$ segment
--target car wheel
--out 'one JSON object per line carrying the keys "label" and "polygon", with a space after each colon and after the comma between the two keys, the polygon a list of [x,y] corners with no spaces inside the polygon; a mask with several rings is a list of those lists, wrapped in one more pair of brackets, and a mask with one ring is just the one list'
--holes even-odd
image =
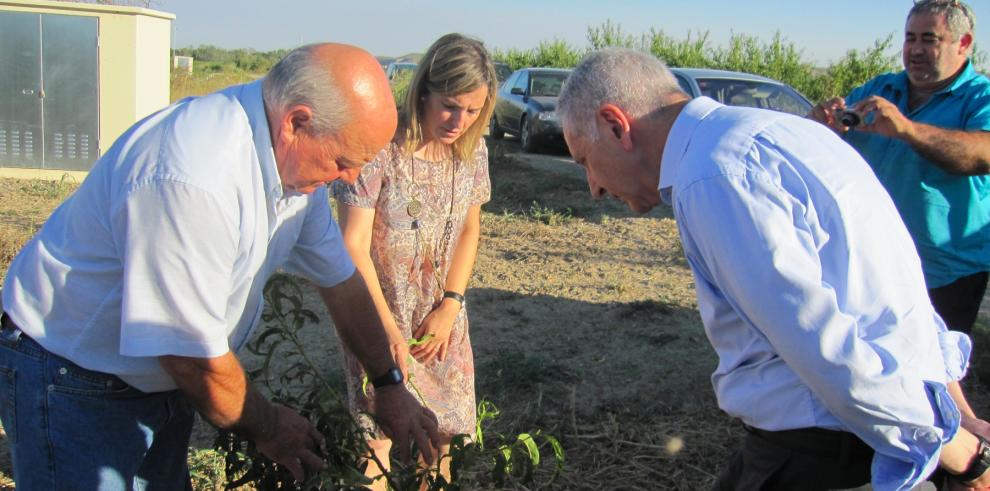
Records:
{"label": "car wheel", "polygon": [[498,124],[497,119],[493,114],[490,121],[489,133],[492,138],[496,140],[500,140],[504,138],[505,133]]}
{"label": "car wheel", "polygon": [[520,124],[520,141],[521,147],[524,152],[533,152],[535,149],[535,143],[532,136],[530,123],[528,118],[524,116]]}

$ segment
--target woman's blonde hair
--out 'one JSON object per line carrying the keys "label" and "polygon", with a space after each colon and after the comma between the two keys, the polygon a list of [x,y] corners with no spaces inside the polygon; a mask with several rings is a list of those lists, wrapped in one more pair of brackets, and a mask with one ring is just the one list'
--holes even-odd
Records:
{"label": "woman's blonde hair", "polygon": [[497,87],[497,77],[489,55],[480,41],[455,33],[442,36],[432,44],[417,67],[400,111],[398,136],[406,153],[411,155],[423,141],[422,116],[427,95],[432,93],[447,97],[456,96],[473,91],[487,85],[488,93],[478,118],[451,146],[453,157],[461,161],[469,161],[473,156],[494,109]]}

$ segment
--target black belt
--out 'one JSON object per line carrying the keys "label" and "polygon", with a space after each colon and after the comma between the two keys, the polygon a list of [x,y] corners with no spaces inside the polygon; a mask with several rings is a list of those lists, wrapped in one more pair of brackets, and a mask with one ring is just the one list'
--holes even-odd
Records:
{"label": "black belt", "polygon": [[0,332],[5,332],[9,331],[12,335],[12,339],[19,340],[26,340],[36,345],[42,349],[41,346],[28,336],[17,326],[6,312],[3,312],[0,316]]}
{"label": "black belt", "polygon": [[820,428],[809,428],[775,431],[770,431],[744,425],[747,431],[756,436],[776,445],[804,454],[836,459],[847,462],[865,459],[872,459],[874,450],[853,433],[842,431],[828,430]]}
{"label": "black belt", "polygon": [[3,312],[0,316],[0,328],[14,330],[18,328],[10,318],[6,312]]}

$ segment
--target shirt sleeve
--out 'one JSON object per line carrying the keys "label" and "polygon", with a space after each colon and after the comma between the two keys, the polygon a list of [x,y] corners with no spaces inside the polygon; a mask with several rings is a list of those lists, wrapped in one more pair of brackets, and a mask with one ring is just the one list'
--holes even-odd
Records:
{"label": "shirt sleeve", "polygon": [[965,376],[971,354],[972,347],[972,343],[969,336],[961,332],[948,330],[941,318],[936,315],[936,323],[939,327],[938,338],[940,349],[945,362],[946,378],[946,382],[955,382],[960,380]]}
{"label": "shirt sleeve", "polygon": [[486,143],[482,137],[476,152],[474,164],[475,173],[469,205],[474,206],[486,203],[491,199],[491,183],[489,174],[488,155],[488,151]]}
{"label": "shirt sleeve", "polygon": [[288,273],[304,277],[320,287],[331,287],[345,281],[353,275],[355,267],[344,245],[341,232],[330,207],[327,188],[323,187],[314,192],[309,198],[303,225],[299,236],[283,268]]}
{"label": "shirt sleeve", "polygon": [[228,352],[226,314],[237,247],[236,220],[211,192],[185,183],[172,181],[152,181],[130,191],[114,214],[113,222],[115,242],[122,250],[123,268],[120,354],[127,356],[150,356],[173,355],[196,357],[216,357]]}
{"label": "shirt sleeve", "polygon": [[700,281],[711,283],[746,323],[764,335],[776,352],[835,417],[876,451],[873,466],[874,485],[882,489],[900,489],[904,483],[918,482],[935,469],[941,445],[953,436],[958,426],[958,412],[941,381],[920,380],[910,371],[891,362],[884,350],[858,336],[857,317],[842,311],[833,288],[823,280],[823,270],[804,205],[765,176],[752,172],[743,176],[717,176],[694,183],[674,195],[676,217],[689,263]]}
{"label": "shirt sleeve", "polygon": [[361,208],[375,208],[383,185],[384,173],[387,166],[392,145],[378,153],[374,159],[363,167],[360,174],[354,184],[349,184],[339,179],[330,184],[332,194],[339,203]]}

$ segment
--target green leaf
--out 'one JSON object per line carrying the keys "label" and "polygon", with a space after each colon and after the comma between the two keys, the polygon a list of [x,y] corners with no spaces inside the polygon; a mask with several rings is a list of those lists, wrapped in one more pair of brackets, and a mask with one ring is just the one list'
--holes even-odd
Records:
{"label": "green leaf", "polygon": [[532,436],[527,433],[522,433],[518,435],[517,442],[521,443],[525,448],[528,454],[530,460],[534,466],[538,466],[540,462],[540,453],[536,443]]}
{"label": "green leaf", "polygon": [[435,337],[435,335],[431,333],[424,336],[420,338],[411,338],[408,342],[408,346],[411,347],[424,344],[429,341]]}

